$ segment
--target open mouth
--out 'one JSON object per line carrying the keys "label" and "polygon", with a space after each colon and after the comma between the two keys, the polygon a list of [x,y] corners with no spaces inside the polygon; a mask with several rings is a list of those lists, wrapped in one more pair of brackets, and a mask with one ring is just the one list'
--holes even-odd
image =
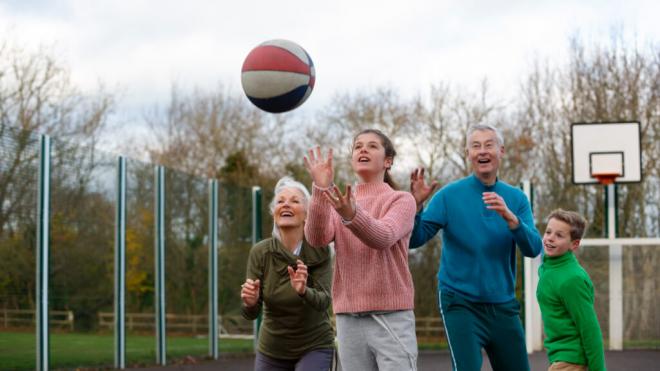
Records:
{"label": "open mouth", "polygon": [[478,163],[481,164],[487,164],[491,162],[491,160],[486,158],[481,158],[483,159],[478,159]]}
{"label": "open mouth", "polygon": [[545,242],[544,247],[548,250],[553,250],[557,247],[556,246],[546,243]]}
{"label": "open mouth", "polygon": [[284,211],[280,213],[280,217],[292,217],[295,215],[292,212],[288,211]]}
{"label": "open mouth", "polygon": [[368,157],[362,156],[358,158],[358,162],[361,163],[366,163],[370,161],[370,159]]}

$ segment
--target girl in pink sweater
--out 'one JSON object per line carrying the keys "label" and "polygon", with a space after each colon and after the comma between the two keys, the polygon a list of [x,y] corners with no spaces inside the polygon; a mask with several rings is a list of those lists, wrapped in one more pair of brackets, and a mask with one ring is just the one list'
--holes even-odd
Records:
{"label": "girl in pink sweater", "polygon": [[313,180],[313,191],[305,231],[306,240],[313,246],[325,246],[334,241],[336,253],[332,291],[333,307],[336,317],[340,361],[344,370],[416,370],[417,350],[414,313],[414,289],[408,265],[408,244],[413,226],[417,203],[409,192],[397,191],[389,173],[396,153],[390,139],[378,130],[368,129],[354,137],[351,160],[352,167],[360,181],[353,191],[348,184],[344,195],[333,183],[332,149],[324,159],[319,148],[310,151],[304,162]]}

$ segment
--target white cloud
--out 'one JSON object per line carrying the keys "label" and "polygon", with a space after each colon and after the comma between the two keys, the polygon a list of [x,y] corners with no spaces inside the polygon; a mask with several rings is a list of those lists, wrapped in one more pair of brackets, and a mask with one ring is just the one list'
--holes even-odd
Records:
{"label": "white cloud", "polygon": [[523,1],[488,2],[484,1],[353,1],[317,2],[288,0],[240,2],[219,1],[109,1],[61,0],[56,2],[26,1],[0,4],[0,24],[9,25],[20,42],[31,44],[55,44],[70,65],[74,80],[84,88],[94,88],[99,80],[110,86],[121,85],[126,93],[123,103],[128,107],[137,107],[166,101],[172,82],[211,88],[221,81],[240,92],[240,67],[245,56],[257,44],[270,38],[287,38],[297,42],[308,50],[316,65],[318,77],[315,91],[303,110],[321,107],[337,92],[387,84],[402,89],[403,95],[426,90],[431,83],[446,81],[473,86],[486,76],[495,92],[510,95],[533,56],[556,58],[565,52],[569,35],[579,29],[584,35],[607,38],[612,26],[622,25],[626,31],[635,31],[641,40],[660,40],[660,27],[654,17],[660,8],[656,1],[600,1],[574,2],[566,0],[533,2]]}

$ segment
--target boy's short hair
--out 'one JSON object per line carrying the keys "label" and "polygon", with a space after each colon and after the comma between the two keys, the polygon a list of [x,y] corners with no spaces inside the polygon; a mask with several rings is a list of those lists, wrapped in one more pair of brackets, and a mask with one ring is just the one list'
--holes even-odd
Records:
{"label": "boy's short hair", "polygon": [[570,225],[570,234],[571,240],[580,240],[583,236],[587,227],[587,221],[579,213],[572,211],[568,211],[560,208],[551,212],[547,218],[548,221],[552,219],[556,219],[566,223]]}

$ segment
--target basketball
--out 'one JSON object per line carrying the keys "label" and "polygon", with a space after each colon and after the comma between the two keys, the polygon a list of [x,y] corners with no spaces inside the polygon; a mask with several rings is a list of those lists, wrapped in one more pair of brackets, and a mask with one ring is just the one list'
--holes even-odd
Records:
{"label": "basketball", "polygon": [[304,103],[311,93],[315,83],[315,71],[313,63],[310,57],[302,47],[293,42],[286,40],[277,39],[264,42],[250,51],[243,64],[241,78],[243,90],[250,101],[262,110],[273,113],[280,113],[292,110]]}

